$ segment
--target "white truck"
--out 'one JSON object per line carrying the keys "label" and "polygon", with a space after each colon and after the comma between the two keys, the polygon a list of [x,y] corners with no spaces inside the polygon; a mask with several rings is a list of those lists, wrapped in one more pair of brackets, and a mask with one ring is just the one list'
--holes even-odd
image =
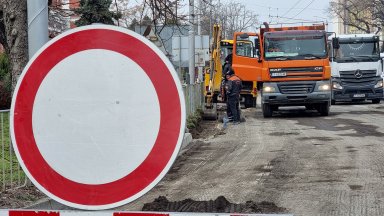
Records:
{"label": "white truck", "polygon": [[383,96],[383,79],[382,75],[383,71],[383,60],[380,54],[380,37],[373,34],[350,34],[348,35],[339,35],[336,37],[332,37],[332,43],[330,43],[332,83],[332,98],[331,103],[334,104],[338,101],[357,101],[370,100],[375,104],[380,103]]}

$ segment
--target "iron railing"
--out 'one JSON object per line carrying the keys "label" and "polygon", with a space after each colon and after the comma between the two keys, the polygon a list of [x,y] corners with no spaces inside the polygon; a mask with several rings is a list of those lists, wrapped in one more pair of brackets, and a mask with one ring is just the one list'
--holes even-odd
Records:
{"label": "iron railing", "polygon": [[9,132],[10,132],[9,127],[9,118],[10,120],[9,110],[0,110],[0,177],[1,175],[0,182],[0,187],[1,185],[0,191],[4,191],[21,187],[25,186],[27,183],[27,178],[20,166],[14,152]]}
{"label": "iron railing", "polygon": [[183,85],[183,89],[185,98],[186,108],[186,116],[188,117],[196,113],[197,110],[202,107],[204,101],[203,90],[203,83],[196,83],[198,84],[193,84]]}

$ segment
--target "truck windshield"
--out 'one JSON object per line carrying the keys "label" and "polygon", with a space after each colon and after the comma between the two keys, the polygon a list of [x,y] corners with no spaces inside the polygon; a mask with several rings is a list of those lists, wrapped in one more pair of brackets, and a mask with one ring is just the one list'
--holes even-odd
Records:
{"label": "truck windshield", "polygon": [[265,60],[291,60],[314,59],[321,59],[327,57],[326,44],[324,35],[312,35],[308,34],[298,35],[290,35],[284,34],[274,35],[271,33],[265,35]]}
{"label": "truck windshield", "polygon": [[335,59],[336,62],[363,62],[378,61],[380,57],[379,54],[379,45],[378,41],[349,41],[343,42],[345,41],[340,40],[340,48],[334,51]]}

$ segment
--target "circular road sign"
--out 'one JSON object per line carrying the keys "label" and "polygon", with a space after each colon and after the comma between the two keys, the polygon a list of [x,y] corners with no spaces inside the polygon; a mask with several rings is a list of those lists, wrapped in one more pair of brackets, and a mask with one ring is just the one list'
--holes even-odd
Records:
{"label": "circular road sign", "polygon": [[26,174],[37,187],[47,195],[57,201],[69,206],[82,209],[95,210],[113,208],[135,200],[154,187],[165,175],[174,161],[180,148],[185,128],[185,105],[182,87],[173,66],[162,52],[153,44],[144,37],[126,29],[105,25],[92,25],[74,29],[57,36],[41,48],[28,63],[21,75],[13,97],[11,111],[11,135],[15,151],[20,163]]}

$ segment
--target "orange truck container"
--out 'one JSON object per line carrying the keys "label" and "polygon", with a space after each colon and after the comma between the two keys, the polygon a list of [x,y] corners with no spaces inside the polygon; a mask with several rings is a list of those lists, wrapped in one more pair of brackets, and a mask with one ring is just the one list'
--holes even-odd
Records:
{"label": "orange truck container", "polygon": [[328,115],[331,99],[331,71],[329,60],[327,45],[327,34],[324,24],[317,24],[297,26],[282,26],[271,28],[266,22],[259,33],[253,32],[249,33],[241,32],[234,33],[234,47],[232,68],[233,67],[236,73],[243,81],[245,89],[250,89],[255,86],[253,81],[257,82],[257,86],[261,92],[261,104],[264,117],[272,117],[273,111],[277,111],[280,106],[304,106],[308,109],[316,109],[320,114],[324,116]]}

